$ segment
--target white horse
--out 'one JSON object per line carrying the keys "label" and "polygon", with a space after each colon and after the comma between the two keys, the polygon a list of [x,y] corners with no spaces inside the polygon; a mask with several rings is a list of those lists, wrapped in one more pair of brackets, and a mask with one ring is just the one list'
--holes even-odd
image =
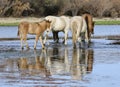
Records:
{"label": "white horse", "polygon": [[62,31],[65,33],[64,41],[65,40],[64,44],[66,45],[67,43],[68,32],[70,28],[70,18],[66,16],[62,16],[58,17],[54,16],[48,16],[44,18],[46,19],[45,20],[51,21],[51,25],[52,31],[59,31],[57,32]]}
{"label": "white horse", "polygon": [[84,35],[86,36],[84,36],[87,43],[89,42],[88,35],[87,26],[86,22],[84,18],[80,16],[75,16],[71,18],[70,24],[72,33],[72,37],[74,46],[75,49],[76,47],[76,42],[79,41],[80,43],[83,38],[82,37],[82,32]]}

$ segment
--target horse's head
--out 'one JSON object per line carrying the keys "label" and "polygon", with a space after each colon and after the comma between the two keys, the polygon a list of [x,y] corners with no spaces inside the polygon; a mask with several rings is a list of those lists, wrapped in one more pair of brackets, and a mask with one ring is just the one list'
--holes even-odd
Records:
{"label": "horse's head", "polygon": [[43,20],[47,23],[46,24],[47,29],[46,29],[48,33],[52,28],[51,27],[51,21],[45,19]]}
{"label": "horse's head", "polygon": [[49,16],[45,17],[46,22],[47,21],[51,21],[50,22],[54,19],[53,18],[52,16]]}

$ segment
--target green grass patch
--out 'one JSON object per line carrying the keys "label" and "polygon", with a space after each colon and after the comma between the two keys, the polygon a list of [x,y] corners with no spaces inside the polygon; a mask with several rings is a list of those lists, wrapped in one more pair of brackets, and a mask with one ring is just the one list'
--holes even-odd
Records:
{"label": "green grass patch", "polygon": [[[95,25],[120,25],[120,20],[116,20],[110,21],[106,20],[108,21],[102,20],[104,21],[95,21]],[[0,26],[18,26],[19,22],[14,22],[16,23],[0,23]]]}
{"label": "green grass patch", "polygon": [[15,22],[16,23],[0,23],[0,26],[18,26],[19,23]]}
{"label": "green grass patch", "polygon": [[95,25],[120,25],[120,20],[114,20],[116,21],[112,20],[114,21],[95,21]]}

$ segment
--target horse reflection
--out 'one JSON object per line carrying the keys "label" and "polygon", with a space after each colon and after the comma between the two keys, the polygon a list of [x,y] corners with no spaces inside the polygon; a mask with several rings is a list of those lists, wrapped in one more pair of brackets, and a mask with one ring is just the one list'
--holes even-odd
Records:
{"label": "horse reflection", "polygon": [[49,54],[47,62],[47,67],[50,71],[52,75],[57,74],[64,74],[69,72],[69,67],[68,54],[68,49],[66,48],[60,49],[57,47],[54,48],[50,50],[49,49],[48,56]]}
{"label": "horse reflection", "polygon": [[72,59],[72,63],[70,69],[71,74],[72,78],[73,79],[78,80],[82,80],[83,76],[86,74],[88,73],[86,72],[91,72],[92,71],[93,63],[93,50],[89,50],[85,49],[87,50],[83,49],[74,49],[73,52]]}
{"label": "horse reflection", "polygon": [[[55,47],[57,46],[50,48],[49,48],[46,50],[42,50],[42,51],[38,57],[36,50],[34,53],[35,53],[35,58],[32,58],[30,61],[30,58],[20,58],[18,65],[19,65],[19,70],[20,70],[22,75],[38,75],[46,77],[53,75],[66,75],[71,77],[71,79],[78,80],[82,80],[84,75],[86,75],[88,73],[92,72],[93,64],[93,57],[94,53],[93,50],[89,49],[72,49],[72,50],[66,47],[63,48],[59,47]],[[28,72],[23,72],[26,71]]]}
{"label": "horse reflection", "polygon": [[38,75],[46,77],[51,75],[50,74],[49,70],[47,70],[46,66],[45,68],[45,63],[46,51],[44,50],[43,49],[40,56],[37,56],[36,51],[35,52],[35,59],[31,60],[33,59],[29,60],[27,59],[29,58],[20,58],[19,62],[18,63],[18,67],[21,72],[22,75],[29,75],[27,74],[32,75]]}

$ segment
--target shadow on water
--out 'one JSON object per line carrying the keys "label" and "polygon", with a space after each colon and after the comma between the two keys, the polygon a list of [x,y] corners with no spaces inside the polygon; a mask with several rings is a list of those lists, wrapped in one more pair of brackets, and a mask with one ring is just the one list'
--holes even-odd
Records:
{"label": "shadow on water", "polygon": [[[9,84],[14,85],[14,83],[17,83],[17,85],[21,85],[28,86],[31,84],[31,86],[37,85],[42,86],[52,85],[57,86],[58,84],[58,86],[66,84],[69,85],[68,83],[71,83],[72,80],[74,80],[78,81],[83,79],[85,75],[91,72],[92,72],[93,64],[93,59],[94,54],[93,50],[87,49],[74,49],[74,50],[67,47],[51,47],[44,50],[37,50],[33,51],[34,55],[34,57],[29,57],[23,56],[19,58],[2,59],[1,61],[0,68],[0,77],[5,81],[4,84]],[[71,84],[70,85],[71,87]]]}

